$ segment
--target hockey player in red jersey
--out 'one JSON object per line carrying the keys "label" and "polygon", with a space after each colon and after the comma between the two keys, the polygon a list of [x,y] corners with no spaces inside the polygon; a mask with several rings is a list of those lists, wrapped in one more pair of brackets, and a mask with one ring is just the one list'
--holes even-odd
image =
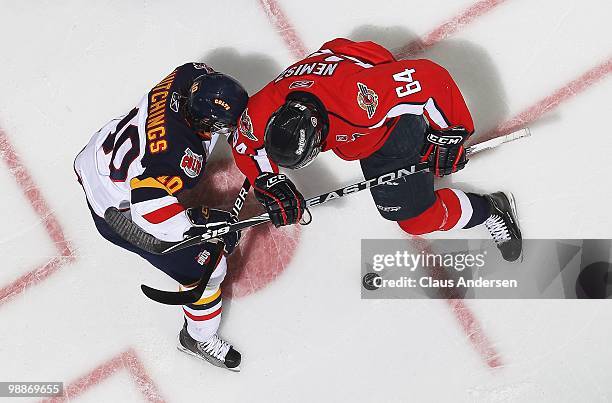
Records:
{"label": "hockey player in red jersey", "polygon": [[429,60],[396,60],[388,50],[372,42],[355,42],[340,38],[326,43],[317,51],[289,67],[250,99],[241,117],[233,141],[233,153],[237,166],[253,183],[256,197],[264,206],[276,227],[299,222],[304,210],[304,198],[289,178],[277,171],[279,166],[291,169],[299,169],[311,163],[320,151],[332,151],[343,160],[359,160],[366,179],[423,161],[429,161],[430,171],[409,176],[397,181],[371,189],[372,196],[379,212],[384,218],[396,222],[406,233],[415,235],[473,227],[484,223],[488,229],[505,259],[513,262],[521,256],[522,244],[512,195],[502,192],[480,195],[447,188],[434,190],[434,176],[440,177],[451,174],[463,168],[468,163],[463,144],[475,130],[471,115],[459,89],[447,71]]}
{"label": "hockey player in red jersey", "polygon": [[[211,262],[214,247],[211,243],[192,247],[165,255],[155,255],[122,240],[103,219],[105,210],[110,207],[120,208],[136,224],[155,237],[169,241],[183,240],[185,232],[197,230],[204,224],[230,221],[230,214],[225,211],[200,207],[190,194],[204,173],[207,160],[219,137],[223,138],[235,130],[236,122],[246,106],[248,95],[239,83],[229,76],[216,72],[203,63],[189,63],[178,67],[145,95],[136,107],[127,114],[111,121],[96,133],[76,158],[74,167],[84,191],[96,228],[105,239],[142,257],[177,281],[183,289],[195,287],[204,270],[214,269],[201,299],[194,303],[183,306],[184,325],[179,335],[179,350],[206,360],[217,366],[238,371],[242,355],[216,334],[221,320],[222,303],[220,285],[225,276],[227,267],[224,255],[218,262]],[[240,238],[240,233],[233,232],[222,236],[226,255],[231,253]]]}

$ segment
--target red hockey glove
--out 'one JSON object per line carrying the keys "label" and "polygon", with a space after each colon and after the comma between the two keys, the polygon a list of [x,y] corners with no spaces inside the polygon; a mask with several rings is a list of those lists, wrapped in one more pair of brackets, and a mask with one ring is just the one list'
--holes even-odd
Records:
{"label": "red hockey glove", "polygon": [[470,135],[463,127],[455,126],[450,128],[438,131],[430,128],[426,131],[425,138],[425,143],[421,152],[422,157],[421,162],[428,161],[431,171],[435,176],[440,177],[451,174],[464,168],[468,161],[463,144]]}

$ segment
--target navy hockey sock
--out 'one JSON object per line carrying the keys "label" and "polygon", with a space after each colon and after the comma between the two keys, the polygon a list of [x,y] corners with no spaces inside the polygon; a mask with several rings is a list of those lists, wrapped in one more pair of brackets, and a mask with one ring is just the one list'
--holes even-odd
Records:
{"label": "navy hockey sock", "polygon": [[485,222],[487,218],[491,215],[489,201],[483,196],[472,193],[465,193],[469,199],[472,206],[473,212],[471,217],[467,224],[462,228],[468,229],[481,224]]}

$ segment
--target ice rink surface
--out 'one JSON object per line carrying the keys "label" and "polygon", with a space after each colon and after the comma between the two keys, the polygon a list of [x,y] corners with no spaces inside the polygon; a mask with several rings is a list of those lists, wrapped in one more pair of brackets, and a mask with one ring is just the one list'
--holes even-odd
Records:
{"label": "ice rink surface", "polygon": [[[351,402],[603,402],[612,401],[612,351],[610,347],[612,308],[607,301],[497,300],[360,300],[360,239],[405,237],[396,225],[380,219],[367,192],[315,208],[311,226],[282,232],[265,229],[259,234],[262,243],[250,242],[250,259],[239,261],[241,273],[227,288],[234,298],[226,299],[221,333],[243,353],[242,373],[230,373],[179,353],[174,346],[182,321],[180,309],[153,303],[138,290],[141,283],[172,290],[174,283],[140,259],[105,242],[95,230],[71,166],[74,157],[103,123],[130,110],[140,97],[177,66],[188,61],[202,61],[241,80],[251,94],[302,55],[339,36],[380,42],[402,57],[432,59],[450,70],[465,96],[476,122],[478,140],[528,125],[533,136],[473,159],[466,169],[439,183],[482,193],[505,189],[514,192],[525,238],[612,238],[612,217],[608,209],[612,194],[607,179],[612,143],[609,126],[612,59],[611,2],[600,0],[554,0],[307,1],[246,0],[226,2],[194,1],[47,1],[27,2],[0,0],[0,33],[3,57],[0,66],[0,182],[2,190],[0,249],[0,381],[64,381],[71,401],[270,402],[346,401]],[[307,197],[362,178],[358,165],[323,154],[315,164],[293,176]],[[485,237],[485,229],[429,237]],[[216,149],[218,165],[230,154],[225,144]],[[233,176],[220,171],[216,183],[222,187]]]}

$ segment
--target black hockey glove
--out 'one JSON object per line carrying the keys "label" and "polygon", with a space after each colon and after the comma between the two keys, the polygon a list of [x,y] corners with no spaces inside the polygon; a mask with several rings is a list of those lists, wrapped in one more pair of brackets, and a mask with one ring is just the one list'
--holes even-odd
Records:
{"label": "black hockey glove", "polygon": [[301,219],[305,206],[305,199],[286,175],[267,172],[258,176],[254,183],[254,194],[258,201],[262,204],[269,215],[272,222],[276,227],[297,223]]}
{"label": "black hockey glove", "polygon": [[[202,234],[208,230],[224,226],[231,222],[231,214],[227,211],[205,207],[192,208],[187,210],[187,214],[193,225],[184,235],[192,236]],[[241,231],[237,231],[224,234],[220,237],[224,244],[224,250],[227,255],[231,254],[240,241],[241,235]]]}
{"label": "black hockey glove", "polygon": [[435,176],[440,177],[454,173],[464,168],[468,161],[463,144],[470,135],[464,127],[457,126],[438,131],[430,128],[426,131],[425,138],[425,142],[421,153],[422,157],[421,162],[428,161],[431,171]]}

